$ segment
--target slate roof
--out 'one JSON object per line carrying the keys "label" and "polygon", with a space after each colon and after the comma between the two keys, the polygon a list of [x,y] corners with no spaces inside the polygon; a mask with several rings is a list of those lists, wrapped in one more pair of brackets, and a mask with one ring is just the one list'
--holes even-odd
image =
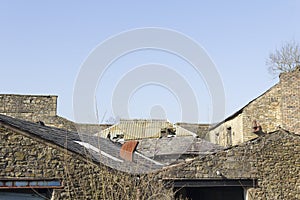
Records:
{"label": "slate roof", "polygon": [[144,173],[162,168],[164,165],[146,157],[138,152],[134,152],[134,161],[132,162],[126,161],[121,158],[119,154],[120,153],[121,145],[116,143],[111,142],[110,140],[90,135],[79,134],[75,132],[66,131],[61,129],[41,125],[37,123],[34,123],[14,118],[3,115],[0,115],[0,124],[8,128],[17,130],[29,134],[30,136],[39,138],[63,148],[66,148],[70,151],[81,155],[86,157],[86,149],[88,149],[92,157],[92,160],[98,163],[102,163],[108,166],[125,172],[136,173]]}
{"label": "slate roof", "polygon": [[[263,148],[267,148],[272,149],[272,141],[277,141],[278,145],[278,138],[289,136],[289,141],[294,142],[296,147],[300,140],[300,135],[296,134],[297,133],[290,132],[284,129],[280,128],[281,129],[271,132],[267,133],[261,136],[233,146],[228,147],[218,151],[217,153],[213,153],[210,155],[203,156],[203,158],[194,158],[187,161],[165,167],[166,170],[170,170],[167,175],[166,180],[174,180],[179,179],[177,180],[189,179],[186,173],[190,171],[192,175],[194,173],[193,168],[190,167],[193,162],[199,162],[201,166],[201,162],[207,162],[207,160],[215,160],[214,158],[223,160],[221,159],[224,157],[227,159],[223,159],[224,165],[223,167],[229,172],[234,173],[233,177],[242,178],[242,177],[247,178],[253,178],[253,172],[247,168],[244,168],[244,166],[239,167],[234,163],[243,162],[243,155],[235,154],[231,154],[229,157],[233,155],[235,157],[236,155],[239,159],[237,160],[229,158],[225,155],[232,153],[230,150],[237,150],[241,152],[249,152],[253,154],[263,155],[265,152],[260,149]],[[196,178],[198,179],[202,179],[206,180],[211,179],[215,180],[221,178],[217,174],[215,178],[215,176],[216,172],[207,175],[209,176],[200,177],[202,176]],[[285,147],[284,151],[290,151],[295,152],[295,149]],[[261,144],[260,147],[253,148],[253,144]],[[247,177],[250,172],[251,176]],[[263,156],[259,156],[260,160]],[[204,159],[207,157],[209,159]],[[213,168],[209,168],[209,170]],[[279,142],[282,143],[282,141]]]}
{"label": "slate roof", "polygon": [[9,128],[14,128],[20,131],[25,132],[31,135],[31,136],[39,138],[57,145],[64,148],[66,147],[71,151],[79,154],[83,154],[85,152],[84,151],[83,147],[79,145],[74,143],[73,141],[77,140],[81,140],[78,134],[74,132],[71,132],[64,130],[52,127],[40,125],[39,123],[35,123],[7,116],[0,114],[0,124],[4,125]]}
{"label": "slate roof", "polygon": [[141,152],[144,155],[150,158],[158,161],[167,165],[182,161],[185,159],[185,155],[192,156],[190,155],[198,156],[202,156],[216,152],[223,149],[223,147],[212,143],[202,139],[191,136],[184,137],[172,137],[168,138],[168,137],[153,139],[142,139],[137,147],[137,151]]}

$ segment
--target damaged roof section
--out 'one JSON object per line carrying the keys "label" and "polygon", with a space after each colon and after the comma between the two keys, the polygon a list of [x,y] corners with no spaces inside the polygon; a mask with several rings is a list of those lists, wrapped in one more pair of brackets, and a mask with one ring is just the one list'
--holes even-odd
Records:
{"label": "damaged roof section", "polygon": [[146,139],[140,140],[137,147],[137,151],[150,158],[165,164],[166,165],[177,163],[183,161],[188,158],[192,158],[196,156],[204,156],[218,151],[223,149],[223,147],[214,144],[205,140],[191,136],[184,137],[164,137],[156,139]]}
{"label": "damaged roof section", "polygon": [[[96,163],[101,163],[109,167],[125,172],[135,174],[147,173],[149,172],[158,170],[172,163],[181,161],[185,159],[214,152],[220,149],[220,147],[211,143],[195,137],[187,132],[188,136],[175,137],[175,136],[170,137],[148,138],[140,140],[130,140],[123,143],[115,142],[107,138],[104,138],[88,134],[81,134],[43,125],[14,118],[2,115],[0,115],[0,124],[5,127],[13,131],[24,135],[27,137],[35,138],[46,143],[58,146],[58,147],[66,149],[74,153],[81,155],[85,158],[89,158]],[[151,129],[156,133],[155,131],[161,131],[161,128]],[[184,131],[180,127],[175,130]],[[142,128],[141,131],[146,130]]]}
{"label": "damaged roof section", "polygon": [[134,140],[148,138],[158,138],[168,134],[168,129],[171,133],[174,129],[174,135],[179,136],[192,136],[196,137],[196,134],[181,127],[177,125],[173,125],[173,124],[166,120],[150,119],[151,120],[139,119],[133,119],[135,120],[127,119],[121,119],[120,122],[106,129],[95,135],[105,138],[109,137],[112,139],[117,138],[121,138],[125,140]]}
{"label": "damaged roof section", "polygon": [[94,136],[86,135],[81,136],[82,141],[74,141],[83,146],[88,150],[90,155],[98,162],[115,169],[125,172],[135,174],[141,174],[157,170],[162,168],[165,165],[143,155],[135,150],[138,141],[130,141],[127,143],[122,144],[113,142],[107,139]]}

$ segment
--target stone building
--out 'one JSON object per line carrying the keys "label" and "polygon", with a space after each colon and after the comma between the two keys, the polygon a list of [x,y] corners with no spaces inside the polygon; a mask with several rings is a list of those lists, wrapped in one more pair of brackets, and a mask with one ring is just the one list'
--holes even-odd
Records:
{"label": "stone building", "polygon": [[239,145],[228,148],[207,156],[199,157],[189,161],[172,166],[166,168],[161,178],[174,182],[175,189],[179,190],[176,196],[181,196],[196,199],[200,197],[204,199],[225,200],[238,200],[242,199],[247,200],[263,200],[267,199],[278,200],[293,200],[300,199],[300,135],[281,130],[279,130],[272,133],[268,133],[262,136]]}
{"label": "stone building", "polygon": [[[173,193],[171,189],[164,188],[162,184],[150,176],[137,177],[133,174],[133,170],[142,171],[161,168],[161,166],[151,159],[134,152],[134,162],[122,159],[120,151],[121,146],[112,142],[107,139],[97,140],[96,136],[86,135],[80,135],[77,133],[22,120],[2,115],[0,115],[0,199],[11,200],[22,199],[133,199],[148,199],[153,195],[158,196],[162,194],[171,198]],[[142,193],[138,193],[146,186],[150,187]]]}
{"label": "stone building", "polygon": [[[280,74],[280,82],[272,87],[263,94],[250,102],[245,106],[232,115],[227,118],[222,122],[209,129],[209,132],[206,137],[211,142],[225,146],[236,145],[254,138],[258,136],[252,132],[256,131],[252,128],[255,126],[260,126],[262,128],[261,132],[271,132],[276,130],[280,127],[300,135],[300,67],[296,67],[295,71]],[[258,124],[253,125],[254,120]]]}

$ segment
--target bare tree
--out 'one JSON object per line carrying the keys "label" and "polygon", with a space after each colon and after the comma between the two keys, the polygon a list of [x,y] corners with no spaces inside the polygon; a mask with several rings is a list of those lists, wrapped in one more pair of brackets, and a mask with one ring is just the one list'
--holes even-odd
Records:
{"label": "bare tree", "polygon": [[296,66],[300,65],[300,44],[293,40],[292,41],[286,42],[283,44],[281,48],[277,49],[272,53],[270,53],[266,63],[267,64],[269,68],[268,69],[271,74],[276,75],[280,74],[282,72],[289,72],[294,70]]}

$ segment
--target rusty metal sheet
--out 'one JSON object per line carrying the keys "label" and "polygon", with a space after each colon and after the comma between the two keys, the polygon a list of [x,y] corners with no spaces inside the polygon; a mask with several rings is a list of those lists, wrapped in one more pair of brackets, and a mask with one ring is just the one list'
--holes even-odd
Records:
{"label": "rusty metal sheet", "polygon": [[133,157],[133,153],[135,150],[138,144],[138,141],[132,140],[134,141],[129,141],[123,144],[120,151],[120,157],[127,161],[132,161]]}

